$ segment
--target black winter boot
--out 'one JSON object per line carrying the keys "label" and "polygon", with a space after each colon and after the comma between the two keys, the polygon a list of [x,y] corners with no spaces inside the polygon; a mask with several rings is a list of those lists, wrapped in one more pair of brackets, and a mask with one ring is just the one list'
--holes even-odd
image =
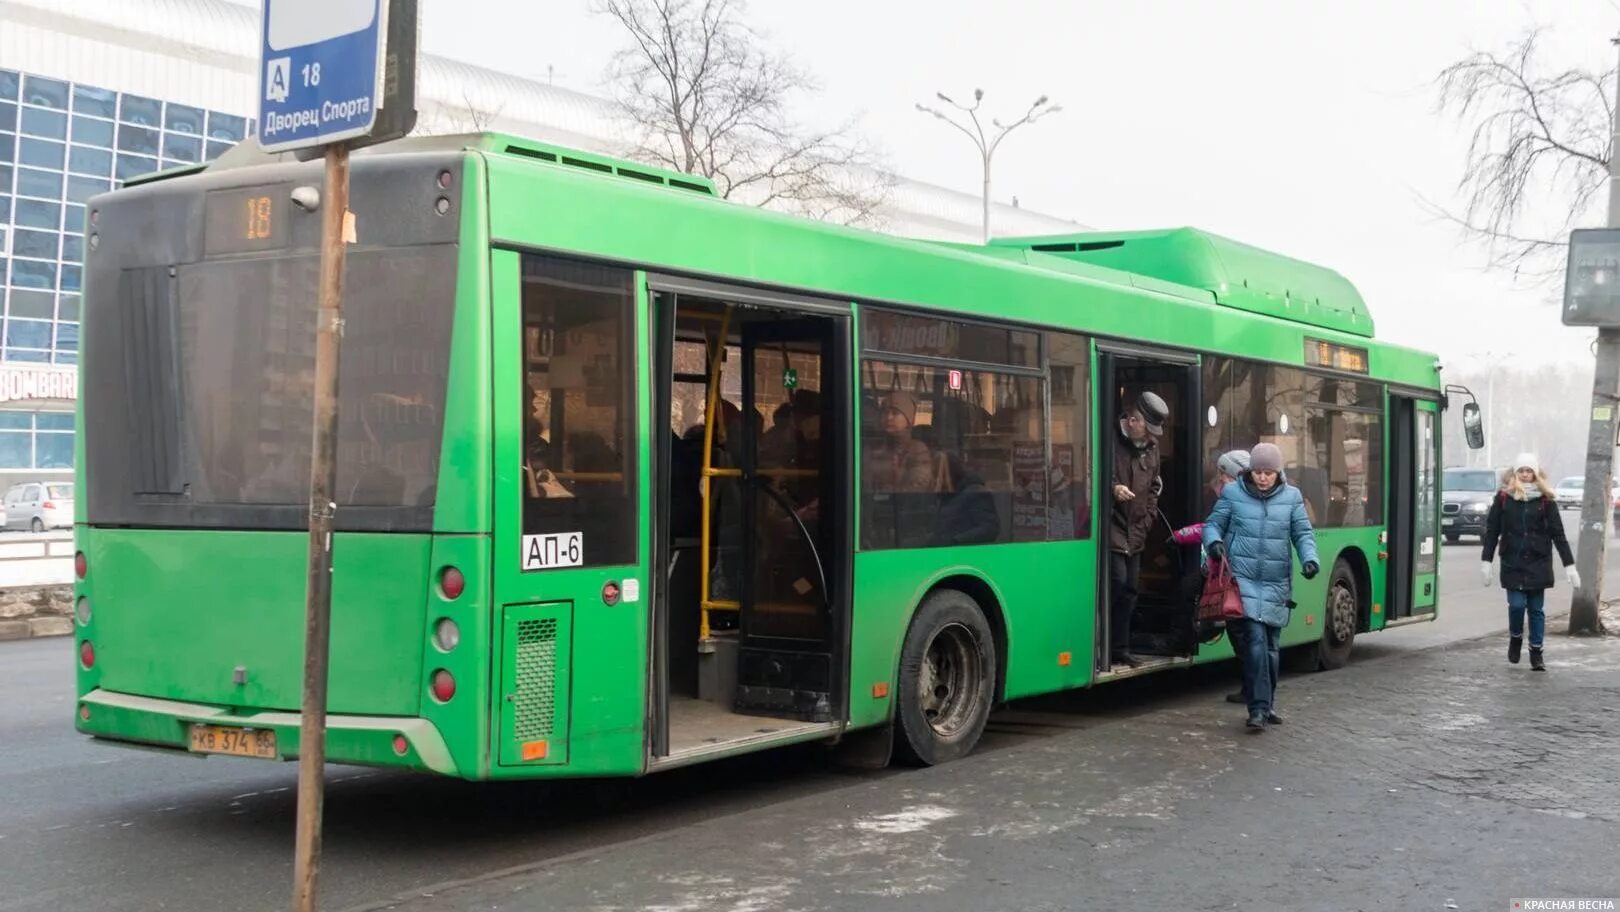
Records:
{"label": "black winter boot", "polygon": [[1517,664],[1520,662],[1521,650],[1523,637],[1510,637],[1510,641],[1508,649],[1508,661],[1513,664]]}
{"label": "black winter boot", "polygon": [[1541,648],[1531,647],[1530,652],[1530,661],[1532,670],[1537,671],[1546,671],[1543,659],[1543,652]]}

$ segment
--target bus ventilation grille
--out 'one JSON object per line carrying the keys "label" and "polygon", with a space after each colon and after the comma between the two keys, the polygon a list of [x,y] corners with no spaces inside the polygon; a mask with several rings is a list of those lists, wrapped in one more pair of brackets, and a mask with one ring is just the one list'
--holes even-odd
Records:
{"label": "bus ventilation grille", "polygon": [[519,622],[517,631],[516,678],[517,683],[515,704],[514,735],[519,742],[545,738],[553,735],[555,716],[557,633],[558,623],[556,619],[538,619]]}

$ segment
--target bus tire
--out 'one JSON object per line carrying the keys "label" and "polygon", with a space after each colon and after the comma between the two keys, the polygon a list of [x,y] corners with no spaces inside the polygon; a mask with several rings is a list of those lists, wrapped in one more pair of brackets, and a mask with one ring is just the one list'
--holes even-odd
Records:
{"label": "bus tire", "polygon": [[941,589],[928,596],[913,617],[902,647],[899,670],[896,749],[900,757],[916,764],[930,766],[960,758],[971,751],[983,733],[995,695],[997,660],[992,632],[977,602],[959,590]]}
{"label": "bus tire", "polygon": [[1355,634],[1359,625],[1359,593],[1356,577],[1348,563],[1341,559],[1335,563],[1329,582],[1323,610],[1323,634],[1317,645],[1317,667],[1323,670],[1337,669],[1347,664],[1353,647]]}

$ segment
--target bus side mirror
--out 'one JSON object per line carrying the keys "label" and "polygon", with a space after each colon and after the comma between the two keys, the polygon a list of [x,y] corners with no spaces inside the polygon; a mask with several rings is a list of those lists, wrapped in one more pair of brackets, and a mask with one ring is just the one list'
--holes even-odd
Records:
{"label": "bus side mirror", "polygon": [[1463,405],[1463,427],[1467,446],[1471,449],[1476,450],[1483,449],[1485,444],[1483,422],[1480,408],[1476,403],[1470,402]]}

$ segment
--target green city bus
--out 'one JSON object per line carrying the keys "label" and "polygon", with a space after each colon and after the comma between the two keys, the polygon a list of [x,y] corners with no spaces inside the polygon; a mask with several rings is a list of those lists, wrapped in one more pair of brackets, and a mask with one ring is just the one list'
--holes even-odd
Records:
{"label": "green city bus", "polygon": [[[467,778],[634,775],[792,743],[835,743],[866,762],[951,760],[971,750],[997,703],[1231,658],[1223,632],[1195,618],[1198,551],[1170,545],[1169,530],[1208,515],[1215,457],[1229,448],[1278,443],[1315,521],[1324,572],[1295,584],[1296,607],[1282,640],[1296,664],[1326,669],[1344,664],[1358,635],[1436,616],[1439,426],[1445,395],[1434,355],[1379,342],[1358,291],[1337,273],[1192,229],[1000,239],[983,246],[900,239],[725,202],[706,180],[499,134],[410,139],[355,153],[342,356],[327,756],[335,762],[411,769]],[[76,574],[78,730],[116,743],[287,760],[299,753],[320,165],[243,146],[211,164],[153,176],[90,201],[79,429]],[[1163,434],[1159,526],[1142,557],[1140,603],[1128,636],[1139,667],[1108,664],[1108,484],[1121,405],[1146,389],[1161,395],[1173,412]]]}

